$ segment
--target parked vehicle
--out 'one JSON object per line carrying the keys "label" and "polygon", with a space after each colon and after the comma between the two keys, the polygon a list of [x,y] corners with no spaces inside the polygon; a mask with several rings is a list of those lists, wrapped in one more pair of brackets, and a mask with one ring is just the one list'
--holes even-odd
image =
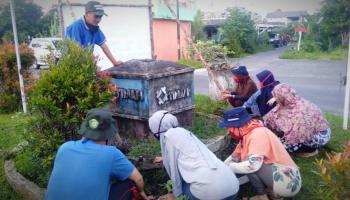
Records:
{"label": "parked vehicle", "polygon": [[268,32],[269,38],[269,43],[275,48],[277,48],[283,46],[283,42],[280,36],[280,34],[271,32]]}
{"label": "parked vehicle", "polygon": [[61,54],[58,49],[58,43],[63,40],[60,38],[33,38],[30,43],[29,46],[34,52],[35,59],[34,66],[36,69],[40,69],[41,66],[47,66],[48,64],[47,62],[48,56],[52,56],[57,60],[58,60]]}

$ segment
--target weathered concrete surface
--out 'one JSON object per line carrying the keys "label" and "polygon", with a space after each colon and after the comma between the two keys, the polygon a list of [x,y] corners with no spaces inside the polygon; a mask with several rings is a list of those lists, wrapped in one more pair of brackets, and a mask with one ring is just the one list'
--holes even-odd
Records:
{"label": "weathered concrete surface", "polygon": [[[214,77],[215,77],[222,88],[227,91],[233,91],[235,87],[235,83],[233,81],[231,70],[232,65],[227,64],[227,62],[223,60],[224,61],[220,61],[216,62],[210,64],[210,69]],[[221,98],[221,92],[214,80],[213,76],[208,76],[209,80],[209,97],[214,100],[220,100]]]}
{"label": "weathered concrete surface", "polygon": [[4,166],[5,176],[8,182],[14,190],[24,198],[24,199],[29,200],[42,200],[46,191],[46,190],[37,186],[37,185],[23,177],[20,173],[18,173],[15,167],[15,164],[13,160],[6,160]]}
{"label": "weathered concrete surface", "polygon": [[207,143],[206,144],[209,150],[210,150],[214,153],[222,150],[226,147],[227,147],[230,141],[230,137],[229,135],[225,135],[223,136],[219,136],[212,141],[210,141]]}

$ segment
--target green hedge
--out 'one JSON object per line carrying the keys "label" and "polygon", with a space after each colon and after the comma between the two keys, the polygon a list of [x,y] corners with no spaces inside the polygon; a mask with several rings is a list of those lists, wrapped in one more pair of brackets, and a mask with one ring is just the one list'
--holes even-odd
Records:
{"label": "green hedge", "polygon": [[108,75],[98,70],[95,65],[95,61],[93,56],[89,50],[83,49],[77,44],[71,41],[66,41],[64,45],[64,50],[58,63],[50,62],[50,67],[48,72],[41,74],[41,78],[34,87],[29,95],[30,110],[33,114],[33,118],[30,123],[30,134],[28,134],[26,139],[30,142],[27,149],[17,156],[17,165],[21,173],[30,178],[42,186],[46,185],[51,168],[57,151],[60,145],[68,140],[73,140],[81,138],[77,133],[83,119],[88,111],[93,108],[102,107],[111,101],[113,90],[110,86],[111,79]]}

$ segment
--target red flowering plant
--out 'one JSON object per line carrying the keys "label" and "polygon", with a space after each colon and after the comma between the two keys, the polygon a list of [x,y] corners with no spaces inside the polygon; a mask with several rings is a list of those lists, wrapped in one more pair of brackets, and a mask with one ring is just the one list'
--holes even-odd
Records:
{"label": "red flowering plant", "polygon": [[[10,39],[5,37],[0,47],[0,113],[6,113],[13,112],[19,110],[21,103],[21,97],[19,80],[17,63],[16,59],[15,46],[10,40]],[[29,88],[31,79],[29,71],[29,67],[33,64],[35,58],[31,49],[25,44],[20,44],[19,49],[21,58],[22,74],[23,78],[25,81],[25,89]]]}

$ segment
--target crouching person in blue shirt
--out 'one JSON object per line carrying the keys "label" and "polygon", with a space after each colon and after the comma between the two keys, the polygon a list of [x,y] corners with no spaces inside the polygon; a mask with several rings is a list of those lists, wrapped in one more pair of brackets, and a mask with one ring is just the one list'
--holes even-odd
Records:
{"label": "crouching person in blue shirt", "polygon": [[149,127],[152,132],[160,142],[162,157],[158,157],[155,159],[155,163],[162,162],[172,182],[173,188],[173,193],[176,198],[182,195],[187,197],[191,200],[233,200],[237,195],[239,188],[239,183],[234,173],[220,160],[191,132],[181,127],[178,127],[178,121],[176,117],[166,111],[162,110],[154,113],[149,120]]}
{"label": "crouching person in blue shirt", "polygon": [[[89,111],[78,132],[83,138],[77,141],[70,141],[63,144],[59,149],[56,156],[53,169],[49,181],[48,188],[45,199],[50,200],[85,200],[89,199],[93,200],[122,199],[132,199],[132,188],[136,186],[139,195],[146,200],[151,199],[144,193],[144,182],[141,174],[126,157],[123,153],[113,146],[108,146],[108,141],[112,141],[117,132],[116,123],[112,116],[111,112],[100,109],[93,109]],[[117,182],[111,186],[111,178],[117,179]]]}

